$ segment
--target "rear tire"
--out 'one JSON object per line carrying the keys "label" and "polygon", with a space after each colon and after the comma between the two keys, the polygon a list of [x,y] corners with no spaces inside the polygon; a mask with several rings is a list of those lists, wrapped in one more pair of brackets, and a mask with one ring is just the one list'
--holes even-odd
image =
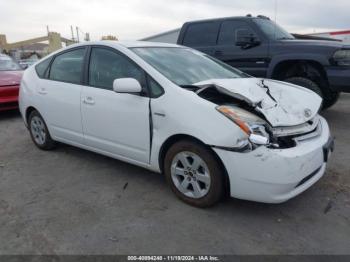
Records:
{"label": "rear tire", "polygon": [[38,111],[34,110],[30,114],[28,118],[28,122],[29,130],[32,140],[37,147],[42,150],[52,150],[56,145],[56,143],[51,137],[46,124],[44,120]]}
{"label": "rear tire", "polygon": [[211,206],[215,204],[221,199],[224,194],[225,189],[224,184],[224,170],[214,154],[207,148],[199,143],[188,140],[183,140],[172,145],[166,154],[164,161],[164,171],[167,181],[175,195],[187,204],[202,208]]}

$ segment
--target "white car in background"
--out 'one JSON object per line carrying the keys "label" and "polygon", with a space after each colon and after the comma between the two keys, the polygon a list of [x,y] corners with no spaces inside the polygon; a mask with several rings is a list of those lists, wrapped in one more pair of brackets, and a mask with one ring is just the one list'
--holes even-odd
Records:
{"label": "white car in background", "polygon": [[33,141],[40,149],[49,150],[59,141],[121,160],[158,172],[164,173],[172,189],[179,198],[194,206],[205,207],[215,204],[226,192],[235,198],[270,203],[283,202],[301,193],[320,179],[325,172],[328,157],[334,146],[326,120],[318,114],[322,99],[313,92],[301,87],[277,81],[253,78],[206,55],[190,48],[160,43],[102,41],[74,45],[50,55],[25,71],[20,90],[20,109]]}

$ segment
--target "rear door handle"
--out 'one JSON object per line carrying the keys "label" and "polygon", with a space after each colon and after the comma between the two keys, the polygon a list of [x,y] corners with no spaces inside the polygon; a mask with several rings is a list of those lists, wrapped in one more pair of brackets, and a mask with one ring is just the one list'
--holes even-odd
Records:
{"label": "rear door handle", "polygon": [[83,99],[83,103],[90,105],[94,105],[95,103],[95,102],[92,97],[86,97]]}
{"label": "rear door handle", "polygon": [[39,87],[38,93],[43,95],[47,94],[47,92],[46,88],[42,87],[40,89]]}

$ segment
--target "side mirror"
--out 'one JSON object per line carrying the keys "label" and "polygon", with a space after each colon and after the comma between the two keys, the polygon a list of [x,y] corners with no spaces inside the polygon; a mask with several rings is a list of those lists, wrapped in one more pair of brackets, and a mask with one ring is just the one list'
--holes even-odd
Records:
{"label": "side mirror", "polygon": [[252,31],[245,29],[238,29],[236,32],[236,46],[239,46],[243,48],[247,48],[256,46],[260,44],[260,40],[258,38]]}
{"label": "side mirror", "polygon": [[115,79],[113,83],[113,88],[114,92],[119,93],[128,93],[132,94],[141,93],[142,89],[141,85],[140,85],[139,81],[133,78],[122,78],[118,79]]}

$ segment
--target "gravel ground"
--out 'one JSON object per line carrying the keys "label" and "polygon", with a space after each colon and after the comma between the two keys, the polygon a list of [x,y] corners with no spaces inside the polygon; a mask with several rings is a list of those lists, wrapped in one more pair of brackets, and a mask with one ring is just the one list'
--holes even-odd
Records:
{"label": "gravel ground", "polygon": [[61,145],[55,151],[45,152],[38,150],[33,144],[17,112],[0,113],[0,254],[204,254],[350,254],[350,95],[343,95],[337,105],[323,113],[328,120],[336,140],[336,149],[330,161],[327,173],[317,184],[298,197],[284,204],[272,205],[229,199],[210,209],[196,209],[177,200],[166,184],[163,176],[122,162],[69,146]]}

